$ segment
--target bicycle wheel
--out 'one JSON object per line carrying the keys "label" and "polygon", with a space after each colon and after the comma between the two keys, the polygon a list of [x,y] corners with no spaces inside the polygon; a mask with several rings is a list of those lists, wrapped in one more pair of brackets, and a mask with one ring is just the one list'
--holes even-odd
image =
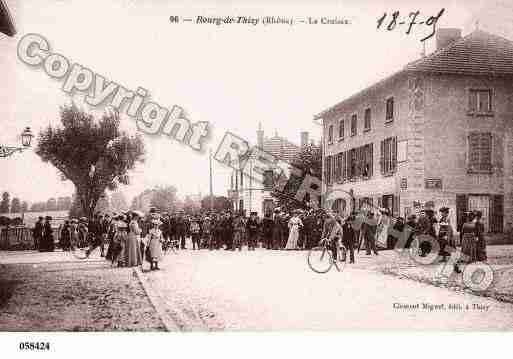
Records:
{"label": "bicycle wheel", "polygon": [[311,249],[308,254],[307,261],[309,266],[314,272],[319,273],[327,273],[331,268],[333,264],[332,256],[329,249],[323,246],[319,247],[315,247]]}

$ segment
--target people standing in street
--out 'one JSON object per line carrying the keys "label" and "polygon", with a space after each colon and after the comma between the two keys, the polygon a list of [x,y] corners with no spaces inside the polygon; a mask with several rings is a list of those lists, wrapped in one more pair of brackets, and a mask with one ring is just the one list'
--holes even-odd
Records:
{"label": "people standing in street", "polygon": [[161,221],[157,218],[151,219],[151,227],[148,233],[147,238],[147,247],[145,255],[146,260],[150,263],[150,270],[158,270],[160,269],[158,265],[161,260],[163,256],[162,251],[162,244],[163,238],[161,230],[159,228]]}
{"label": "people standing in street", "polygon": [[54,251],[54,242],[53,231],[51,223],[52,217],[50,216],[46,216],[45,218],[45,222],[43,226],[42,249],[41,251],[48,252]]}
{"label": "people standing in street", "polygon": [[63,227],[61,229],[59,237],[59,245],[63,251],[69,251],[71,246],[71,233],[70,222],[69,220],[65,220]]}
{"label": "people standing in street", "polygon": [[122,214],[117,217],[116,226],[116,233],[114,239],[115,247],[113,255],[113,264],[117,263],[118,267],[123,267],[125,264],[125,258],[126,244],[128,237],[128,226],[126,223],[126,216]]}
{"label": "people standing in street", "polygon": [[323,225],[321,240],[329,241],[329,247],[332,253],[332,256],[335,261],[338,259],[338,254],[341,238],[343,234],[342,232],[342,228],[339,223],[338,223],[332,210],[326,210]]}
{"label": "people standing in street", "polygon": [[274,211],[274,222],[273,226],[272,243],[272,249],[279,249],[282,241],[282,237],[281,218],[280,210],[281,209],[277,208]]}
{"label": "people standing in street", "polygon": [[289,235],[285,249],[289,250],[293,250],[298,249],[298,244],[299,234],[300,228],[304,225],[299,217],[299,211],[295,210],[293,213],[293,215],[290,219],[288,223],[289,233]]}
{"label": "people standing in street", "polygon": [[201,242],[200,233],[200,228],[199,219],[196,217],[192,217],[190,223],[190,228],[191,236],[192,240],[193,250],[197,250],[201,249],[200,246],[200,240]]}
{"label": "people standing in street", "polygon": [[187,225],[186,220],[182,212],[181,212],[177,215],[175,226],[176,224],[176,236],[182,250],[186,250],[186,239]]}
{"label": "people standing in street", "polygon": [[367,219],[362,225],[362,233],[365,244],[366,251],[366,255],[372,255],[372,251],[375,255],[379,255],[376,246],[377,224],[377,220],[376,220],[373,212],[369,211],[367,215]]}
{"label": "people standing in street", "polygon": [[448,245],[454,248],[453,233],[452,227],[450,223],[449,216],[450,211],[448,207],[443,207],[439,210],[441,214],[440,220],[438,222],[438,236],[437,236],[440,249],[439,254],[442,258],[441,259],[442,262],[446,262],[450,254],[446,249]]}
{"label": "people standing in street", "polygon": [[420,255],[421,257],[425,257],[432,251],[432,246],[430,242],[421,237],[427,236],[435,240],[437,238],[435,226],[437,222],[436,218],[434,216],[434,211],[433,207],[430,203],[426,203],[425,207],[420,216],[416,227],[417,231],[417,236],[421,242],[419,243]]}
{"label": "people standing in street", "polygon": [[[353,227],[353,223],[355,222],[355,217],[352,215],[346,219],[342,225],[342,242],[343,244],[349,252],[350,258],[350,262],[351,264],[355,263],[354,249],[355,247],[357,234]],[[359,236],[359,231],[358,234]]]}
{"label": "people standing in street", "polygon": [[34,249],[36,249],[40,251],[43,251],[42,243],[43,233],[44,221],[44,217],[40,216],[39,216],[32,233],[34,241]]}
{"label": "people standing in street", "polygon": [[126,267],[133,267],[142,265],[142,258],[140,242],[140,238],[141,230],[138,221],[141,215],[139,212],[133,211],[131,214],[130,222],[128,226],[128,232],[126,242],[124,257],[124,262]]}
{"label": "people standing in street", "polygon": [[471,263],[479,261],[478,252],[478,244],[482,235],[482,228],[475,219],[476,219],[476,212],[467,212],[465,216],[465,221],[461,228],[461,251],[462,255],[460,259],[454,265],[454,271],[457,273],[461,273],[460,264],[463,263]]}
{"label": "people standing in street", "polygon": [[240,214],[237,214],[233,222],[234,232],[234,237],[233,250],[237,249],[241,252],[244,233],[245,224]]}
{"label": "people standing in street", "polygon": [[225,249],[228,250],[232,250],[233,246],[233,220],[232,216],[230,212],[226,212],[222,221],[223,233],[224,240],[223,241],[225,245]]}
{"label": "people standing in street", "polygon": [[259,224],[257,216],[257,212],[251,212],[250,217],[247,222],[246,225],[246,230],[248,237],[248,250],[255,250],[257,242],[259,228]]}
{"label": "people standing in street", "polygon": [[274,222],[271,217],[271,213],[267,212],[264,217],[262,221],[262,238],[265,248],[270,249],[274,248],[273,247],[273,240]]}
{"label": "people standing in street", "polygon": [[480,211],[475,211],[475,222],[477,233],[477,261],[487,261],[486,242],[484,236],[484,225],[481,221],[482,217],[482,212]]}

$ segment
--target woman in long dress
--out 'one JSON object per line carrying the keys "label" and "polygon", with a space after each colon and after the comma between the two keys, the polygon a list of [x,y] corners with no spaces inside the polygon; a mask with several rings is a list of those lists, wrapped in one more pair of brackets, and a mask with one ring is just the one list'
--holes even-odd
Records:
{"label": "woman in long dress", "polygon": [[162,260],[163,255],[162,250],[162,246],[163,238],[161,230],[159,228],[161,221],[158,219],[154,219],[150,221],[151,227],[147,235],[147,247],[145,255],[146,259],[150,264],[150,270],[159,270],[158,262]]}
{"label": "woman in long dress", "polygon": [[376,242],[380,244],[381,246],[387,248],[388,250],[388,228],[391,222],[388,209],[384,208],[380,211],[381,216],[378,220],[377,234]]}
{"label": "woman in long dress", "polygon": [[117,262],[117,266],[121,267],[125,265],[125,256],[126,246],[128,238],[128,227],[126,223],[126,218],[123,214],[117,217],[116,228],[116,233],[114,237],[114,243],[115,249],[113,255],[113,263]]}
{"label": "woman in long dress", "polygon": [[124,255],[125,257],[125,267],[131,267],[138,266],[142,264],[142,258],[140,249],[140,245],[139,241],[141,230],[138,224],[138,217],[137,213],[132,213],[132,217],[129,226],[128,234],[126,242]]}
{"label": "woman in long dress", "polygon": [[299,231],[303,224],[300,218],[299,217],[298,212],[296,211],[288,222],[289,234],[288,240],[285,249],[289,250],[298,248]]}

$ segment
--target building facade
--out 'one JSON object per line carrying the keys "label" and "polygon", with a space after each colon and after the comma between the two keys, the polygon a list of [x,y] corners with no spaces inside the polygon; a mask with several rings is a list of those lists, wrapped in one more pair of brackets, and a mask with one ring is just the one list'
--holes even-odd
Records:
{"label": "building facade", "polygon": [[[513,220],[513,167],[511,162],[513,151],[513,42],[495,35],[477,30],[462,38],[459,29],[438,29],[437,34],[437,51],[407,65],[400,71],[324,111],[315,117],[323,123],[324,148],[323,153],[323,181],[327,187],[352,192],[356,199],[355,207],[359,207],[366,203],[391,209],[394,216],[405,216],[420,210],[426,202],[433,202],[436,210],[444,206],[451,208],[452,223],[456,224],[465,210],[482,210],[486,232],[502,232],[510,228]],[[335,210],[344,210],[348,205],[343,200],[334,203]]]}
{"label": "building facade", "polygon": [[[271,195],[273,188],[273,182],[272,178],[263,181],[263,183],[254,179],[254,175],[252,169],[257,166],[257,162],[255,158],[249,157],[245,163],[244,170],[239,169],[233,170],[231,174],[228,195],[232,201],[234,210],[238,212],[256,212],[260,216],[273,211],[276,206],[276,201]],[[280,137],[277,133],[272,137],[266,137],[260,124],[257,133],[257,144],[259,148],[268,153],[284,164],[290,163],[299,152],[301,148],[309,143],[309,133],[304,131],[300,133],[301,142],[300,147],[283,137]],[[284,166],[282,169],[287,176],[288,166]]]}

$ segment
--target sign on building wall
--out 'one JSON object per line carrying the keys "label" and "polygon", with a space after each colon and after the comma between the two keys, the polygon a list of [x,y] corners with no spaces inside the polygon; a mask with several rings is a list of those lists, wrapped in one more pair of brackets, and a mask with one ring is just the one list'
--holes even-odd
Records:
{"label": "sign on building wall", "polygon": [[442,189],[442,179],[438,178],[430,178],[425,180],[425,188],[428,189]]}
{"label": "sign on building wall", "polygon": [[408,188],[407,183],[407,178],[403,178],[405,177],[401,178],[400,183],[400,187],[402,190],[406,190]]}

